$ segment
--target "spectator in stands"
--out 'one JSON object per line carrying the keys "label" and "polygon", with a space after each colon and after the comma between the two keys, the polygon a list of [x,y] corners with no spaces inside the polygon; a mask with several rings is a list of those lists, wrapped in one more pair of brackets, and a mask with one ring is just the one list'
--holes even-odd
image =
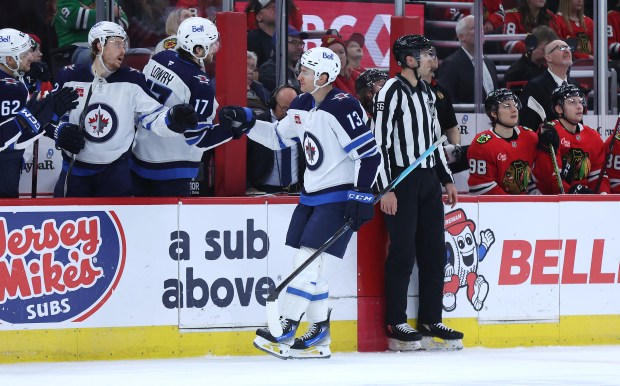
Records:
{"label": "spectator in stands", "polygon": [[[88,33],[91,27],[96,23],[95,4],[96,0],[58,0],[57,5],[58,11],[54,20],[54,24],[58,40],[58,46],[63,47],[72,45],[75,46],[71,61],[74,64],[91,64],[90,49],[88,45]],[[128,21],[127,17],[120,7],[115,4],[113,13],[115,17],[125,30],[128,26]]]}
{"label": "spectator in stands", "polygon": [[608,30],[608,35],[609,59],[614,61],[620,59],[620,0],[608,0],[608,12],[607,16]]}
{"label": "spectator in stands", "polygon": [[[297,30],[289,25],[287,35],[287,83],[297,89],[301,89],[295,72],[295,68],[304,51],[304,40],[309,36],[305,33]],[[259,66],[259,74],[258,79],[265,87],[271,93],[278,85],[276,81],[276,67],[275,48],[270,58],[263,64]],[[275,34],[272,40],[274,48],[277,43],[277,36]]]}
{"label": "spectator in stands", "polygon": [[520,124],[537,131],[542,121],[555,119],[556,115],[551,103],[551,95],[554,90],[565,82],[575,84],[577,83],[568,77],[568,71],[573,62],[570,46],[564,40],[555,40],[545,46],[545,58],[547,65],[547,71],[529,81],[521,93],[521,98],[524,104],[523,109],[520,115]]}
{"label": "spectator in stands", "polygon": [[222,0],[178,0],[176,4],[177,7],[181,7],[189,9],[193,17],[201,17],[205,18],[214,19],[217,11],[218,12],[222,10]]}
{"label": "spectator in stands", "polygon": [[[255,141],[247,141],[247,177],[251,188],[261,192],[272,193],[299,193],[305,165],[305,160],[300,143],[294,146],[278,150],[269,149]],[[264,121],[274,122],[282,120],[286,115],[292,101],[296,98],[300,91],[288,85],[283,85],[274,90],[268,102],[270,113]]]}
{"label": "spectator in stands", "polygon": [[263,5],[259,0],[253,0],[255,3],[253,8],[256,16],[256,22],[257,28],[248,32],[247,43],[247,50],[257,53],[258,60],[257,64],[259,68],[264,63],[271,57],[274,47],[272,42],[272,38],[275,34],[276,26],[275,4],[272,0]]}
{"label": "spectator in stands", "polygon": [[491,128],[478,134],[472,142],[467,153],[467,158],[471,166],[468,182],[470,194],[479,195],[520,195],[538,193],[534,182],[531,176],[531,171],[537,156],[538,136],[530,130],[518,125],[521,103],[518,97],[510,90],[503,88],[494,91],[487,98],[485,102],[485,111],[491,122]]}
{"label": "spectator in stands", "polygon": [[346,42],[347,55],[349,62],[349,66],[355,71],[361,74],[365,69],[361,65],[364,54],[363,50],[365,42],[365,36],[354,31]]}
{"label": "spectator in stands", "polygon": [[[456,26],[456,34],[462,47],[444,60],[439,67],[437,81],[445,88],[455,104],[469,104],[474,103],[474,73],[473,58],[475,38],[474,20],[474,16],[468,15],[461,19]],[[483,99],[492,91],[498,87],[499,82],[496,68],[493,62],[487,58],[483,58],[482,81],[483,79]]]}
{"label": "spectator in stands", "polygon": [[[531,33],[534,28],[541,26],[548,26],[557,32],[556,17],[554,13],[547,9],[546,0],[520,0],[518,7],[507,11],[504,20],[504,34],[509,35]],[[507,53],[525,53],[527,49],[524,41],[508,41],[504,43],[504,48]]]}
{"label": "spectator in stands", "polygon": [[373,98],[375,94],[379,92],[389,78],[388,73],[375,69],[368,69],[360,74],[355,83],[357,97],[369,118],[373,118]]}
{"label": "spectator in stands", "polygon": [[[266,6],[270,3],[276,3],[272,0],[250,0],[247,5],[245,9],[247,16],[247,27],[249,31],[257,29],[256,16],[260,9]],[[303,23],[301,11],[299,9],[295,4],[293,0],[287,0],[288,14],[288,24],[292,26],[297,30],[301,30]]]}
{"label": "spectator in stands", "polygon": [[[491,33],[500,30],[504,24],[505,10],[501,0],[483,0],[483,27],[485,33]],[[446,12],[446,17],[454,21],[457,21],[470,14],[468,9],[449,8]],[[471,0],[451,0],[454,2],[471,2]]]}
{"label": "spectator in stands", "polygon": [[356,95],[355,84],[356,79],[359,77],[359,73],[350,67],[347,55],[346,43],[337,35],[324,35],[321,40],[322,42],[321,47],[329,48],[331,50],[339,57],[341,62],[340,73],[334,82],[334,87],[342,90],[354,96]]}
{"label": "spectator in stands", "polygon": [[540,152],[534,170],[534,174],[538,187],[543,194],[560,194],[560,183],[564,192],[576,194],[609,193],[610,189],[608,177],[604,175],[599,183],[605,159],[605,150],[599,132],[581,123],[586,104],[585,96],[576,85],[566,84],[555,89],[552,94],[551,103],[558,119],[545,123],[540,135],[540,140],[543,145],[543,133],[551,133],[549,143],[554,144],[556,162],[561,178],[560,182],[555,178],[556,172],[550,154],[546,152]]}
{"label": "spectator in stands", "polygon": [[123,9],[128,17],[129,23],[127,31],[132,47],[146,47],[151,48],[156,46],[160,41],[166,37],[165,26],[166,19],[175,0],[122,0]]}
{"label": "spectator in stands", "polygon": [[262,84],[257,81],[258,73],[256,65],[257,61],[257,55],[249,50],[247,53],[247,106],[254,111],[258,119],[269,120],[270,116],[269,112],[268,103],[270,97],[270,93]]}
{"label": "spectator in stands", "polygon": [[584,15],[584,0],[560,0],[557,16],[558,36],[562,39],[575,38],[577,42],[577,46],[573,56],[577,59],[583,59],[592,58],[594,44],[593,39],[594,34],[593,21],[591,18]]}
{"label": "spectator in stands", "polygon": [[185,8],[176,8],[170,12],[166,20],[165,31],[168,36],[158,43],[154,50],[154,54],[158,53],[164,50],[174,50],[177,45],[177,39],[176,35],[179,26],[183,21],[192,16],[189,10]]}
{"label": "spectator in stands", "polygon": [[53,88],[51,81],[51,73],[47,64],[48,63],[42,61],[41,42],[40,38],[37,35],[29,34],[31,39],[32,51],[32,61],[30,64],[30,70],[25,74],[24,79],[27,86],[31,94],[36,91],[39,92],[40,97],[45,97]]}
{"label": "spectator in stands", "polygon": [[[513,63],[508,69],[504,75],[503,80],[507,87],[518,95],[527,82],[537,76],[542,74],[546,70],[547,66],[545,58],[545,48],[547,44],[559,39],[554,30],[546,26],[540,26],[533,29],[531,35],[526,38],[525,42],[528,50],[522,55],[520,59]],[[520,91],[515,92],[515,88]]]}
{"label": "spectator in stands", "polygon": [[605,160],[607,160],[607,166],[605,170],[609,180],[610,188],[610,193],[615,194],[620,194],[620,162],[616,161],[620,159],[620,134],[614,131],[607,139],[604,144],[605,156]]}

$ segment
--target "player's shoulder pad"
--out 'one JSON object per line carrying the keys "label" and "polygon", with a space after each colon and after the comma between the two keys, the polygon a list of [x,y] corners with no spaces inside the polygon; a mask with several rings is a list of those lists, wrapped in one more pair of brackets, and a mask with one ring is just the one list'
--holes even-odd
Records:
{"label": "player's shoulder pad", "polygon": [[131,83],[136,84],[142,87],[146,87],[146,82],[144,74],[140,71],[134,68],[130,67],[121,67],[115,72],[106,79],[110,83],[115,83],[120,82]]}
{"label": "player's shoulder pad", "polygon": [[71,64],[64,67],[60,70],[56,78],[58,84],[63,84],[70,81],[81,82],[86,82],[91,83],[94,77],[91,71],[90,66],[84,65],[75,65]]}
{"label": "player's shoulder pad", "polygon": [[290,105],[290,109],[302,110],[307,111],[311,110],[313,107],[314,101],[312,95],[308,93],[303,93],[294,98]]}
{"label": "player's shoulder pad", "polygon": [[320,105],[320,109],[331,113],[335,116],[337,112],[344,111],[348,111],[352,109],[357,109],[359,102],[356,98],[349,94],[339,89],[335,88],[327,94],[324,100]]}
{"label": "player's shoulder pad", "polygon": [[482,145],[489,142],[493,137],[491,134],[487,133],[481,133],[475,140],[475,142],[481,145]]}

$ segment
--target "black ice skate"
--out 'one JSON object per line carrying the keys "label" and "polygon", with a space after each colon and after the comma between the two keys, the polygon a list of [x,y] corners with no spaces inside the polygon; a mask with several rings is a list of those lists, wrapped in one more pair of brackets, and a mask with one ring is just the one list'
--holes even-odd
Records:
{"label": "black ice skate", "polygon": [[326,320],[318,323],[314,323],[310,325],[308,330],[304,335],[299,338],[296,338],[293,344],[290,348],[290,358],[301,359],[321,358],[325,359],[330,358],[331,354],[330,345],[331,341],[330,334],[330,318],[331,310],[330,308]]}
{"label": "black ice skate", "polygon": [[388,348],[392,351],[412,351],[419,350],[421,347],[420,342],[422,338],[422,334],[421,334],[406,323],[395,325],[386,325],[386,335],[388,338]]}
{"label": "black ice skate", "polygon": [[268,328],[263,328],[257,329],[256,334],[257,336],[253,342],[254,346],[260,350],[281,359],[288,359],[290,347],[293,343],[295,339],[295,334],[299,325],[299,321],[297,321],[280,317],[280,322],[282,327],[283,333],[280,337],[275,337],[271,334]]}
{"label": "black ice skate", "polygon": [[421,344],[423,350],[460,350],[463,348],[462,339],[464,335],[460,332],[449,328],[442,323],[427,324],[419,323],[418,328],[423,337]]}

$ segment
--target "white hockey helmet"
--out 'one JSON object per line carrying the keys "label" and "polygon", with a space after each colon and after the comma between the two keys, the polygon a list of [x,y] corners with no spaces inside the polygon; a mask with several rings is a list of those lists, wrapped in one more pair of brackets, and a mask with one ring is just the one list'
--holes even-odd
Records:
{"label": "white hockey helmet", "polygon": [[102,21],[97,23],[89,30],[88,37],[88,44],[92,47],[93,42],[98,41],[104,45],[108,38],[113,37],[121,37],[123,40],[128,41],[128,37],[125,31],[121,25],[108,21]]}
{"label": "white hockey helmet", "polygon": [[24,52],[29,52],[32,48],[30,36],[23,32],[10,28],[5,28],[0,30],[0,63],[8,67],[7,61],[7,57],[12,57],[17,64],[17,69],[10,69],[14,71],[18,71],[21,60],[20,57]]}
{"label": "white hockey helmet", "polygon": [[341,61],[337,54],[328,48],[322,47],[316,47],[306,51],[302,56],[299,63],[315,72],[314,81],[315,86],[317,86],[316,82],[320,79],[321,74],[326,73],[328,74],[328,84],[334,82],[339,74],[341,69]]}
{"label": "white hockey helmet", "polygon": [[[212,44],[217,42],[219,38],[219,33],[215,25],[210,20],[199,17],[190,17],[182,22],[179,26],[177,33],[177,41],[180,47],[198,59],[204,59],[209,54]],[[194,53],[194,47],[199,46],[205,48],[205,53],[204,57],[197,57]]]}

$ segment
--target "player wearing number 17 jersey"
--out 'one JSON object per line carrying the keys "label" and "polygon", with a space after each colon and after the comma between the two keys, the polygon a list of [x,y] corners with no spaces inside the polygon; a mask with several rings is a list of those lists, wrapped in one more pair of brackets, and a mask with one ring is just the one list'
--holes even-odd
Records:
{"label": "player wearing number 17 jersey", "polygon": [[518,98],[509,89],[498,89],[490,93],[485,102],[485,110],[491,120],[492,128],[477,135],[469,147],[467,156],[470,167],[469,183],[469,192],[476,195],[489,194],[529,194],[536,193],[536,188],[531,177],[531,171],[537,155],[537,149],[538,137],[534,132],[522,126],[517,126],[521,104]]}
{"label": "player wearing number 17 jersey", "polygon": [[215,99],[214,85],[204,71],[204,61],[210,62],[219,47],[219,34],[215,25],[210,21],[203,18],[194,17],[186,19],[179,27],[177,37],[180,48],[176,51],[163,51],[153,56],[143,70],[148,86],[159,102],[166,106],[172,106],[178,103],[188,103],[195,108],[198,118],[198,124],[195,130],[174,138],[162,138],[151,131],[149,125],[140,123],[132,151],[131,166],[136,195],[143,196],[190,196],[190,180],[197,176],[200,162],[204,151],[231,140],[230,130],[212,124],[218,105]]}

